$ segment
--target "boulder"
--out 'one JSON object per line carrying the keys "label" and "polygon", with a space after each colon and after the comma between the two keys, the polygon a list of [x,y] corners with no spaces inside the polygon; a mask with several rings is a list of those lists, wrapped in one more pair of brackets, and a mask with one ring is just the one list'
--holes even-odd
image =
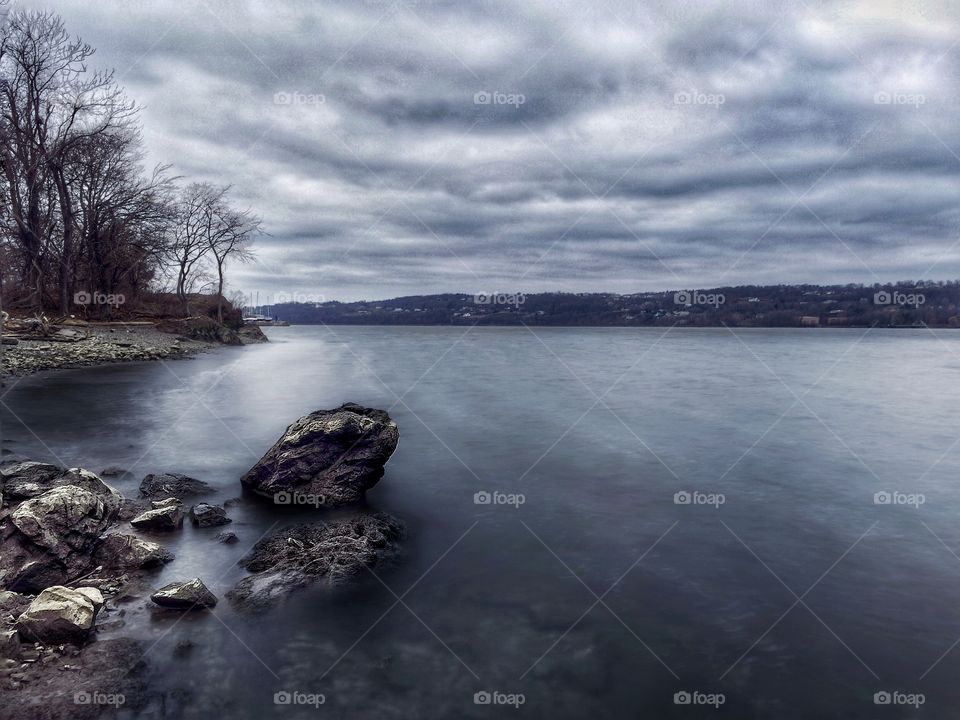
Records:
{"label": "boulder", "polygon": [[228,524],[233,521],[226,514],[225,510],[221,507],[204,503],[192,506],[189,512],[189,516],[194,525],[201,527],[210,527]]}
{"label": "boulder", "polygon": [[140,492],[142,496],[153,499],[163,499],[173,497],[180,498],[207,494],[213,492],[213,488],[204,482],[181,474],[173,473],[166,473],[162,474],[150,474],[144,477],[140,485]]}
{"label": "boulder", "polygon": [[183,524],[183,514],[178,505],[172,504],[145,511],[129,521],[135,529],[153,531],[170,531],[180,529]]}
{"label": "boulder", "polygon": [[89,588],[72,589],[60,586],[54,586],[45,589],[33,600],[25,612],[17,619],[16,627],[21,637],[26,640],[53,644],[64,643],[83,644],[94,625],[95,617],[104,600],[97,589]]}
{"label": "boulder", "polygon": [[235,533],[231,532],[221,532],[215,538],[218,542],[226,544],[233,544],[239,541],[239,539]]}
{"label": "boulder", "polygon": [[171,583],[161,588],[151,595],[151,600],[158,605],[166,608],[186,610],[212,608],[217,604],[217,598],[210,592],[198,577],[188,581]]}
{"label": "boulder", "polygon": [[321,580],[335,583],[361,572],[364,568],[378,565],[397,552],[399,540],[404,536],[404,525],[397,519],[384,513],[373,513],[322,524],[299,525],[276,532],[259,541],[238,564],[255,574],[240,581],[227,595],[231,602],[242,608],[263,609],[297,589]]}
{"label": "boulder", "polygon": [[108,534],[94,552],[93,560],[95,564],[102,566],[104,570],[115,573],[123,573],[158,567],[174,559],[174,555],[159,544],[141,539],[131,535],[119,534]]}
{"label": "boulder", "polygon": [[287,428],[286,432],[244,476],[241,481],[244,487],[257,495],[270,498],[279,504],[302,504],[297,498],[303,498],[303,505],[334,507],[356,502],[383,476],[385,464],[397,447],[399,435],[396,425],[385,411],[348,403],[332,410],[319,410],[301,418]]}
{"label": "boulder", "polygon": [[99,537],[115,518],[117,510],[114,495],[101,496],[75,485],[64,485],[52,489],[36,497],[20,503],[9,515],[10,524],[0,537],[0,585],[12,590],[27,592],[38,592],[49,586],[61,584],[80,576],[91,568],[91,556]]}

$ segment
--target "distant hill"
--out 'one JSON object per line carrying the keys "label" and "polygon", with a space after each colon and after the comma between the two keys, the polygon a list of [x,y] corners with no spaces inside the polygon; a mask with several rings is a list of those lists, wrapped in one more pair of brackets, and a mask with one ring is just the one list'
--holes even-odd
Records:
{"label": "distant hill", "polygon": [[653,326],[814,327],[923,327],[960,327],[960,282],[951,281],[880,286],[845,285],[839,286],[794,285],[722,287],[705,290],[630,294],[578,293],[494,294],[490,295],[448,294],[403,297],[379,301],[274,304],[268,310],[271,315],[294,324],[408,325],[477,325],[604,326]]}

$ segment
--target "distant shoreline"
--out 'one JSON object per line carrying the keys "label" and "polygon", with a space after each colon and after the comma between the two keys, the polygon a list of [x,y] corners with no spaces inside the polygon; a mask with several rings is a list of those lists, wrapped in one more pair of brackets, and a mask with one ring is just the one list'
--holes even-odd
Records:
{"label": "distant shoreline", "polygon": [[626,327],[815,327],[960,328],[960,282],[903,284],[888,287],[840,286],[746,286],[623,295],[611,293],[456,293],[400,297],[387,300],[346,302],[326,301],[276,303],[260,307],[262,314],[297,325],[332,325],[507,326]]}

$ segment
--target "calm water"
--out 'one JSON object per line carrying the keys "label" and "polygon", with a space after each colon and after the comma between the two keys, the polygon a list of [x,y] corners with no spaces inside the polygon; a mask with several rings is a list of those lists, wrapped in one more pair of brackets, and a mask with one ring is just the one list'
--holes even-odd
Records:
{"label": "calm water", "polygon": [[[148,610],[145,597],[129,605],[128,624],[149,638],[153,685],[164,698],[152,711],[174,717],[407,718],[689,718],[948,718],[960,701],[960,557],[960,424],[960,334],[899,331],[700,330],[524,329],[298,327],[270,329],[271,345],[221,352],[185,362],[81,370],[21,380],[2,400],[4,451],[99,470],[110,464],[130,468],[135,478],[115,483],[129,495],[147,472],[180,471],[206,480],[218,488],[217,502],[239,495],[239,478],[296,416],[349,401],[390,409],[401,430],[401,443],[368,504],[404,519],[410,532],[400,561],[346,588],[306,590],[275,612],[251,620],[221,603],[214,616],[191,616],[180,622]],[[241,543],[227,547],[212,540],[217,530],[186,529],[168,540],[178,559],[156,576],[155,585],[198,575],[221,597],[243,574],[233,564],[266,530],[299,518],[247,503],[230,510]],[[924,693],[924,707],[875,706],[875,692]],[[322,708],[273,705],[278,691],[324,694]],[[524,694],[523,707],[475,705],[477,691]],[[679,691],[724,694],[720,708],[675,705]],[[523,493],[523,506],[475,505],[475,492]],[[923,505],[874,504],[875,492],[923,494]],[[675,492],[723,494],[723,505],[675,504]],[[173,653],[185,638],[196,644],[185,658]]]}

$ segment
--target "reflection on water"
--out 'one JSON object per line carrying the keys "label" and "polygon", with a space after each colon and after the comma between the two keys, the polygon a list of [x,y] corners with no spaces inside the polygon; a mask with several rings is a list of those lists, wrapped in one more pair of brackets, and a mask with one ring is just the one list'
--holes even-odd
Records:
{"label": "reflection on water", "polygon": [[[876,708],[873,695],[882,690],[925,693],[924,717],[946,717],[959,702],[960,649],[947,653],[960,631],[960,494],[956,412],[960,390],[960,344],[954,335],[901,331],[692,330],[522,329],[293,327],[269,329],[271,345],[222,351],[187,362],[86,369],[22,380],[2,399],[3,452],[100,470],[112,464],[131,469],[134,476],[113,483],[130,496],[147,472],[178,471],[201,478],[218,488],[216,502],[240,495],[239,479],[296,416],[349,401],[390,409],[401,430],[401,443],[368,504],[404,519],[410,532],[399,563],[345,588],[307,590],[267,615],[250,620],[222,602],[214,617],[197,615],[182,620],[149,611],[145,594],[128,603],[127,627],[149,638],[152,680],[170,717],[320,717],[605,717],[872,718],[909,716],[907,708]],[[241,543],[223,546],[212,539],[220,529],[186,529],[164,539],[178,559],[155,576],[153,585],[199,575],[220,598],[243,573],[233,564],[263,533],[303,517],[245,503],[229,509]],[[274,692],[323,693],[323,708],[274,706]],[[674,692],[724,693],[720,709],[674,705]],[[473,704],[477,691],[524,694],[520,709]],[[923,494],[921,507],[874,503],[875,492]],[[474,504],[481,491],[524,494],[524,505]],[[723,505],[674,504],[676,492],[723,494]]]}

